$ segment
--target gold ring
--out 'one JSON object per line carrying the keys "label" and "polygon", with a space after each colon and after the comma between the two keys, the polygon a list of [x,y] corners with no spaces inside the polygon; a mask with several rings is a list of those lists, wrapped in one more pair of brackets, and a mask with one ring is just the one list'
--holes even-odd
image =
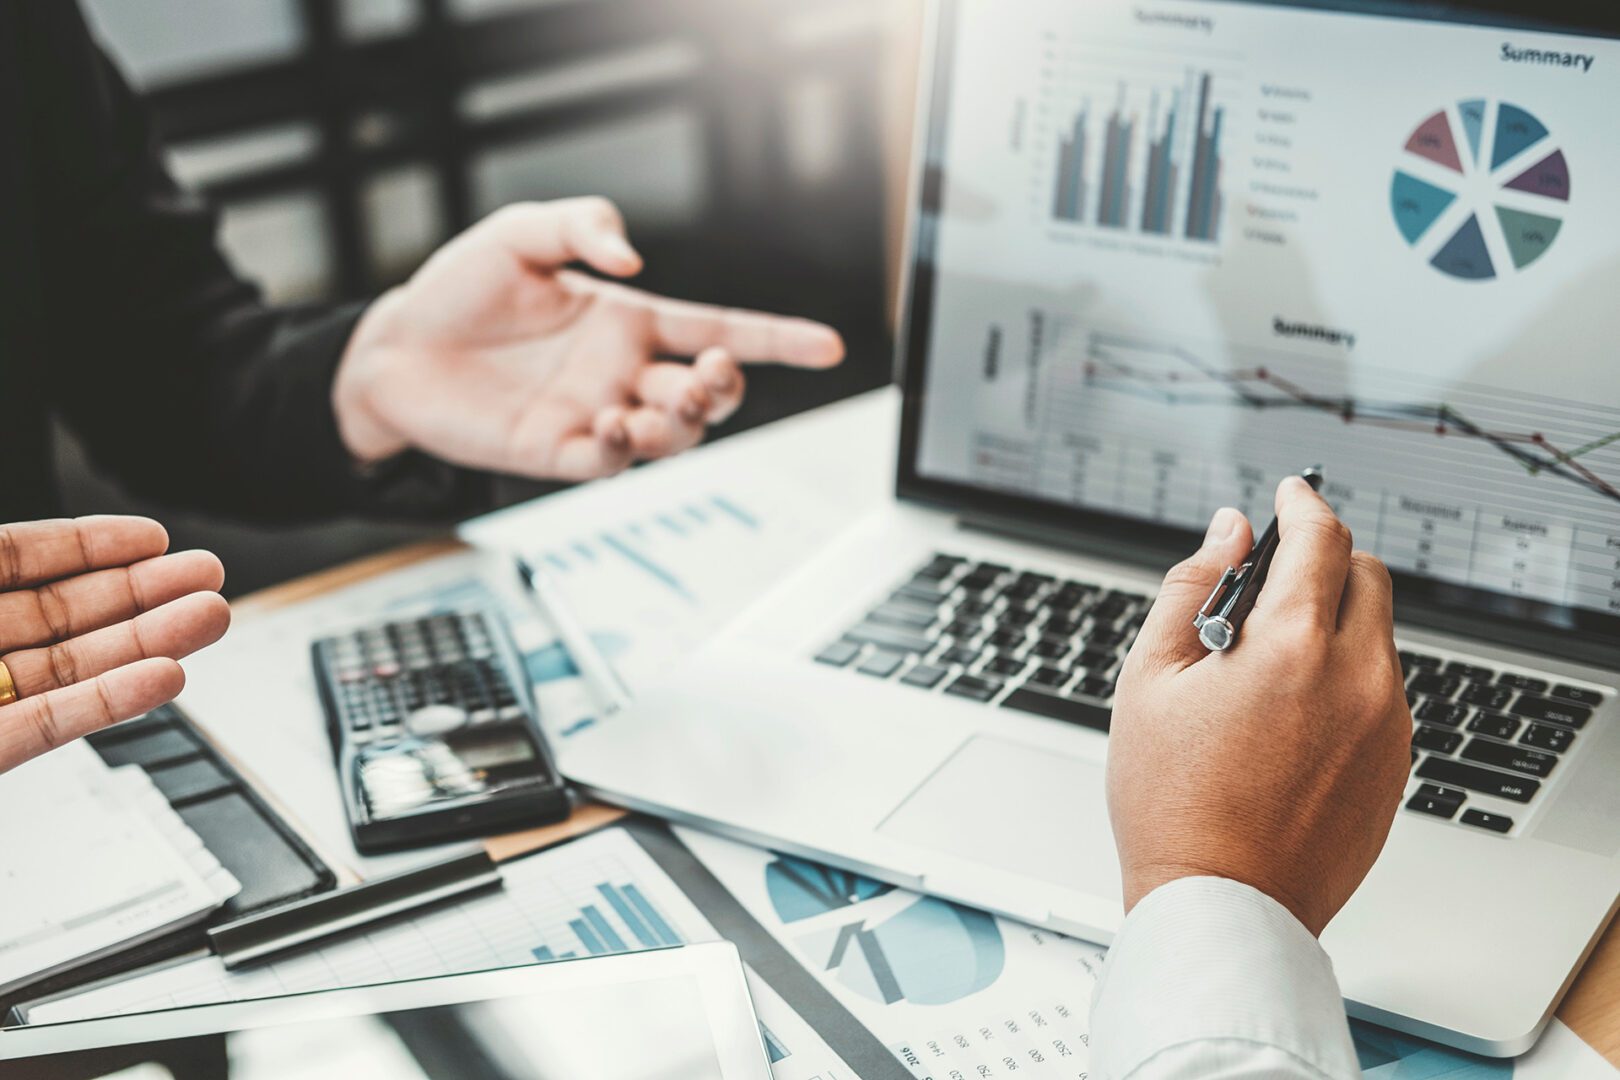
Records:
{"label": "gold ring", "polygon": [[18,696],[13,678],[9,670],[2,660],[0,662],[0,707],[14,703],[18,700]]}

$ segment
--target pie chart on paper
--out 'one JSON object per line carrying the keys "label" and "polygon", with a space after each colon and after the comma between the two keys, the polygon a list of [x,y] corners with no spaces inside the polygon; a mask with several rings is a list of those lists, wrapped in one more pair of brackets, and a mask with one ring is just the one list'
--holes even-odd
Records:
{"label": "pie chart on paper", "polygon": [[1484,282],[1511,277],[1533,266],[1551,251],[1563,225],[1571,199],[1570,166],[1553,133],[1530,111],[1507,101],[1475,98],[1438,110],[1421,121],[1408,138],[1392,182],[1391,205],[1395,223],[1405,242],[1436,271],[1462,281]]}

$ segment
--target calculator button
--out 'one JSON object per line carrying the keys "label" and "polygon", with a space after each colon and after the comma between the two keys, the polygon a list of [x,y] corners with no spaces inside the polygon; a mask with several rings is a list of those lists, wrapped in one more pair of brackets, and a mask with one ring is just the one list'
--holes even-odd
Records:
{"label": "calculator button", "polygon": [[466,727],[469,721],[468,712],[453,706],[435,705],[424,707],[413,712],[406,718],[406,726],[413,735],[426,738],[445,735]]}

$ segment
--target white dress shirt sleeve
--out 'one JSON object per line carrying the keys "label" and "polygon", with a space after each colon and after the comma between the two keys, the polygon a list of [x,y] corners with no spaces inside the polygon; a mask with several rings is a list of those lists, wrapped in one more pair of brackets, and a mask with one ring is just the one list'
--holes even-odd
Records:
{"label": "white dress shirt sleeve", "polygon": [[1331,962],[1317,941],[1287,909],[1254,888],[1219,878],[1187,878],[1161,886],[1138,903],[1123,924],[1110,951],[1092,1003],[1091,1076],[1105,1080],[1234,1080],[1252,1078],[1356,1078],[1360,1071]]}

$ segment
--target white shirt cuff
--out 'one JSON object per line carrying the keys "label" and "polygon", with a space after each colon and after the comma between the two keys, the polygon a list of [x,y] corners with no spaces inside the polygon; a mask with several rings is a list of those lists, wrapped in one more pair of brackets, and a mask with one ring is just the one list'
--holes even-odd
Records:
{"label": "white shirt cuff", "polygon": [[1187,878],[1161,886],[1138,903],[1123,924],[1110,951],[1092,1003],[1092,1075],[1107,1078],[1158,1075],[1149,1063],[1164,1053],[1184,1063],[1199,1043],[1221,1044],[1224,1052],[1241,1042],[1271,1057],[1278,1051],[1300,1064],[1300,1074],[1358,1078],[1360,1071],[1331,962],[1319,943],[1287,909],[1253,887],[1219,878]]}

